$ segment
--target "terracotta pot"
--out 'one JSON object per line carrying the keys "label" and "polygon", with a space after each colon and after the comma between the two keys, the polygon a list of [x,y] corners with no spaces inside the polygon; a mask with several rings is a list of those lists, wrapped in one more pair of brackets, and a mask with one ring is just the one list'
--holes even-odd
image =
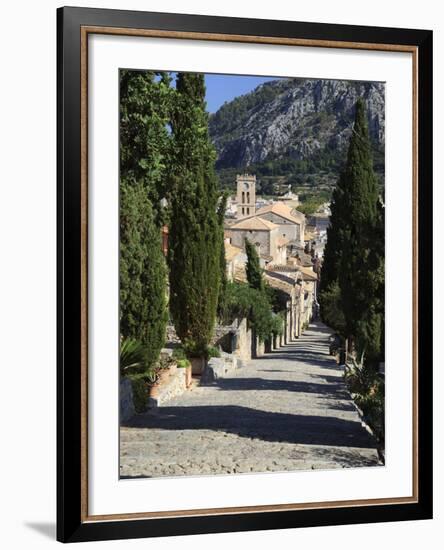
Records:
{"label": "terracotta pot", "polygon": [[168,370],[170,376],[174,376],[176,374],[177,370],[177,365],[178,364],[174,363],[172,364],[171,364]]}
{"label": "terracotta pot", "polygon": [[159,374],[158,384],[160,384],[164,383],[169,379],[170,375],[169,367],[165,369],[162,369]]}
{"label": "terracotta pot", "polygon": [[159,393],[159,384],[157,381],[156,383],[150,386],[149,389],[149,397],[152,398],[156,399],[158,397]]}
{"label": "terracotta pot", "polygon": [[196,375],[200,375],[203,371],[206,366],[206,359],[203,357],[192,357],[189,359],[191,364],[192,369],[192,373]]}

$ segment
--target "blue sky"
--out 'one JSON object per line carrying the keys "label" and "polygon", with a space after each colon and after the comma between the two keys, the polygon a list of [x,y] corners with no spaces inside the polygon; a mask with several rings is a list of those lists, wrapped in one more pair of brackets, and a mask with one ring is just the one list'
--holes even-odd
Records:
{"label": "blue sky", "polygon": [[216,112],[223,103],[231,100],[238,96],[243,95],[251,91],[262,83],[278,79],[274,77],[240,76],[234,75],[229,75],[205,74],[206,92],[207,110],[211,113]]}
{"label": "blue sky", "polygon": [[[267,82],[281,79],[278,77],[269,77],[242,75],[205,74],[206,94],[207,109],[209,113],[215,113],[224,103],[232,100],[236,97],[246,94],[254,89],[261,84]],[[172,79],[172,86],[175,86],[176,72],[169,72]]]}

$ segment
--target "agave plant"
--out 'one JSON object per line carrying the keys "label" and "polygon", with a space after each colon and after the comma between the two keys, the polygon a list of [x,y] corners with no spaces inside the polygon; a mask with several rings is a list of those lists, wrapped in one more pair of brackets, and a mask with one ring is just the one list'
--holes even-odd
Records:
{"label": "agave plant", "polygon": [[144,377],[149,386],[155,385],[158,381],[160,376],[160,370],[157,368],[153,368],[152,366],[146,373]]}
{"label": "agave plant", "polygon": [[145,366],[145,346],[137,340],[129,338],[124,338],[121,343],[120,350],[120,371],[122,375],[142,370]]}

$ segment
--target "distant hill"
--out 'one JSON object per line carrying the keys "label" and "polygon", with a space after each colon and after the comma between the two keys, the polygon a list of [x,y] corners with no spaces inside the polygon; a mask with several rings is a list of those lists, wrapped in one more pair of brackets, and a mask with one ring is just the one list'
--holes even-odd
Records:
{"label": "distant hill", "polygon": [[297,189],[301,186],[328,188],[334,185],[345,157],[354,115],[354,105],[359,97],[364,98],[367,104],[369,119],[369,129],[373,144],[374,164],[382,185],[384,177],[385,103],[383,83],[290,78],[268,82],[261,85],[251,92],[226,103],[214,114],[210,116],[210,134],[218,154],[217,170],[224,186],[233,187],[235,172],[248,171],[257,174],[263,187],[262,192],[272,192],[271,186],[278,182]]}

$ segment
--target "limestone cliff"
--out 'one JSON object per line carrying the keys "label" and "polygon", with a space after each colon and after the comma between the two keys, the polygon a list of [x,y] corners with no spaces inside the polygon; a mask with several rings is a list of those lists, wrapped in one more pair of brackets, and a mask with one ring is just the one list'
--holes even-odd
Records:
{"label": "limestone cliff", "polygon": [[217,168],[222,169],[228,168],[245,169],[256,164],[279,159],[310,160],[315,163],[335,164],[334,160],[343,157],[350,136],[356,100],[360,97],[364,98],[368,107],[369,128],[375,151],[383,170],[385,88],[384,83],[368,82],[355,82],[291,78],[273,81],[263,84],[251,92],[223,105],[210,119],[210,133],[218,154]]}

